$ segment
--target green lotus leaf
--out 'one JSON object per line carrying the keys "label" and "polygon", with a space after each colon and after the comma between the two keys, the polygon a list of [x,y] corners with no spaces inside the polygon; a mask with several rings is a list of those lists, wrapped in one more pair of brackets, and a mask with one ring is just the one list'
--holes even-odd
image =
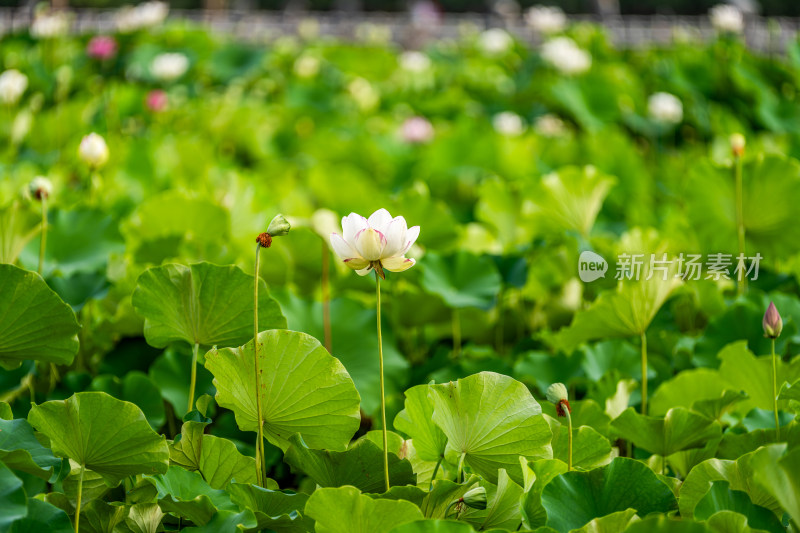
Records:
{"label": "green lotus leaf", "polygon": [[438,520],[423,520],[411,522],[401,525],[391,529],[390,533],[471,533],[475,531],[470,525],[463,522],[452,520],[436,519]]}
{"label": "green lotus leaf", "polygon": [[658,514],[631,523],[624,531],[624,533],[714,533],[711,529],[703,523],[689,521],[685,520],[671,519],[662,514]]}
{"label": "green lotus leaf", "polygon": [[[577,469],[588,469],[606,464],[611,460],[612,447],[608,439],[591,427],[587,426],[581,426],[573,429],[573,467]],[[568,428],[566,423],[560,423],[555,419],[548,417],[548,422],[553,432],[552,446],[554,458],[566,463],[568,459]]]}
{"label": "green lotus leaf", "polygon": [[131,506],[129,510],[128,516],[125,520],[125,526],[130,533],[158,533],[162,520],[165,515],[157,503],[140,503]]}
{"label": "green lotus leaf", "polygon": [[547,525],[559,531],[564,532],[581,527],[594,519],[631,508],[636,510],[637,515],[643,516],[655,512],[667,512],[676,507],[677,501],[671,489],[657,477],[655,473],[643,463],[632,459],[617,457],[609,465],[586,472],[567,472],[556,477],[545,486],[541,496],[542,504],[547,512]]}
{"label": "green lotus leaf", "polygon": [[522,474],[518,457],[534,458],[552,458],[551,440],[553,435],[541,412],[541,407],[523,384],[509,377],[491,372],[482,372],[454,382],[429,386],[434,405],[433,420],[448,438],[446,455],[451,454],[458,458],[463,454],[467,465],[491,482],[498,482],[498,469],[505,468],[513,480],[522,482]]}
{"label": "green lotus leaf", "polygon": [[213,489],[203,479],[199,472],[191,472],[178,466],[171,466],[166,473],[149,478],[157,490],[158,503],[163,511],[176,514],[199,525],[206,525],[219,510],[238,511],[237,506],[233,504],[229,495],[225,491]]}
{"label": "green lotus leaf", "polygon": [[32,240],[39,230],[41,218],[31,211],[20,209],[20,204],[16,201],[0,209],[0,263],[9,264],[14,264],[28,242]]}
{"label": "green lotus leaf", "polygon": [[568,471],[568,464],[556,459],[530,462],[523,458],[520,458],[523,470],[525,492],[521,499],[521,512],[524,525],[529,528],[543,527],[547,521],[547,513],[542,504],[541,495],[544,488],[547,484],[559,475]]}
{"label": "green lotus leaf", "polygon": [[0,419],[5,420],[13,420],[13,412],[9,404],[4,401],[0,401]]}
{"label": "green lotus leaf", "polygon": [[[751,464],[753,471],[753,479],[780,504],[781,508],[787,512],[795,524],[800,523],[800,479],[797,474],[800,470],[800,447],[784,453],[785,445],[771,445],[754,452]],[[753,503],[758,503],[755,499]]]}
{"label": "green lotus leaf", "polygon": [[763,533],[763,530],[754,529],[749,526],[747,517],[736,512],[723,510],[716,513],[709,518],[706,522],[710,529],[715,533]]}
{"label": "green lotus leaf", "polygon": [[13,470],[18,470],[38,477],[47,481],[61,472],[62,460],[54,456],[50,449],[46,448],[36,439],[33,429],[25,419],[7,420],[0,419],[0,461]]}
{"label": "green lotus leaf", "polygon": [[[575,401],[570,403],[573,427],[587,426],[592,428],[602,435],[607,435],[609,426],[611,419],[601,406],[596,401],[589,399]],[[550,402],[543,402],[541,405],[543,413],[553,418],[557,418],[556,406]]]}
{"label": "green lotus leaf", "polygon": [[[132,301],[136,312],[145,318],[144,333],[148,344],[157,347],[164,347],[172,342],[182,340],[192,345],[197,344],[204,346],[238,346],[253,338],[253,277],[246,274],[236,266],[220,266],[209,263],[199,263],[189,266],[170,264],[148,269],[139,277]],[[259,330],[286,328],[286,322],[276,301],[270,297],[266,284],[259,280]]]}
{"label": "green lotus leaf", "polygon": [[71,364],[79,348],[79,343],[77,334],[80,328],[72,309],[59,298],[36,273],[26,271],[12,265],[0,264],[0,366],[10,370],[18,367],[22,361],[31,359],[59,364]]}
{"label": "green lotus leaf", "polygon": [[170,462],[191,471],[199,471],[205,481],[214,489],[223,489],[232,481],[243,483],[256,483],[256,468],[255,459],[241,454],[232,441],[226,439],[204,434],[205,424],[191,421],[183,424],[181,432],[181,439],[170,445]]}
{"label": "green lotus leaf", "polygon": [[694,448],[675,453],[667,457],[668,462],[675,472],[675,475],[681,479],[685,479],[686,475],[696,466],[704,461],[715,457],[720,444],[720,439],[711,439],[701,448]]}
{"label": "green lotus leaf", "polygon": [[[321,487],[339,487],[347,485],[354,486],[363,492],[383,492],[385,485],[385,478],[383,468],[383,449],[370,440],[361,439],[344,452],[309,449],[300,435],[294,435],[289,438],[291,445],[285,452],[284,461],[292,467],[292,472],[304,472]],[[389,478],[392,485],[412,485],[417,482],[410,462],[406,459],[401,459],[394,453],[389,452]]]}
{"label": "green lotus leaf", "polygon": [[718,422],[683,408],[677,407],[669,410],[664,418],[652,417],[639,414],[632,408],[628,408],[611,423],[611,428],[623,438],[632,442],[637,446],[657,455],[664,457],[683,450],[703,447],[708,440],[721,437],[721,428]]}
{"label": "green lotus leaf", "polygon": [[151,426],[157,430],[165,421],[164,405],[159,388],[148,376],[138,371],[133,371],[126,374],[122,379],[109,375],[97,376],[92,382],[88,390],[105,392],[115,398],[135,404],[142,410]]}
{"label": "green lotus leaf", "polygon": [[[192,354],[187,351],[183,351],[180,346],[173,346],[164,351],[149,367],[148,376],[153,382],[158,384],[160,395],[163,399],[170,403],[177,416],[182,418],[187,412],[189,392],[188,379],[188,374],[191,368]],[[212,384],[213,376],[203,366],[197,366],[196,393],[198,403],[204,394],[214,394],[215,390]]]}
{"label": "green lotus leaf", "polygon": [[287,493],[276,490],[271,490],[249,484],[232,483],[227,489],[231,497],[232,502],[238,505],[241,511],[248,509],[253,512],[258,524],[258,529],[265,529],[279,533],[304,533],[313,529],[313,523],[302,514],[309,496],[302,493]]}
{"label": "green lotus leaf", "polygon": [[[748,350],[745,340],[728,345],[718,354],[718,358],[722,360],[719,370],[720,375],[730,384],[729,388],[743,391],[748,394],[749,400],[742,402],[737,409],[747,412],[754,407],[772,411],[773,407],[772,374],[772,359],[770,355],[758,357]],[[777,363],[777,381],[780,385],[784,382],[792,383],[800,379],[800,358],[794,358],[791,362],[785,363],[779,359]]]}
{"label": "green lotus leaf", "polygon": [[711,399],[699,400],[695,401],[692,405],[692,410],[709,418],[718,420],[735,405],[749,398],[747,394],[741,391],[725,390],[720,397]]}
{"label": "green lotus leaf", "polygon": [[432,252],[426,254],[422,276],[422,287],[428,292],[440,296],[451,308],[464,308],[473,307],[481,309],[490,309],[493,305],[501,287],[502,280],[495,264],[489,256],[479,256],[459,250],[454,256],[442,256]]}
{"label": "green lotus leaf", "polygon": [[107,503],[101,500],[94,500],[84,507],[82,504],[80,531],[90,533],[102,533],[115,532],[121,524],[123,524],[128,514],[128,506],[123,503]]}
{"label": "green lotus leaf", "polygon": [[13,533],[40,533],[45,531],[49,533],[74,533],[74,528],[72,522],[66,512],[51,504],[35,498],[29,498],[27,503],[28,507],[28,512],[27,516],[14,522],[12,529]]}
{"label": "green lotus leaf", "polygon": [[200,198],[188,198],[182,192],[169,191],[148,198],[132,216],[125,232],[140,241],[148,241],[173,236],[179,236],[185,239],[206,239],[210,236],[219,235],[223,237],[228,234],[230,223],[228,211],[211,201]]}
{"label": "green lotus leaf", "polygon": [[[83,481],[81,489],[82,497],[82,507],[94,500],[102,497],[109,492],[110,488],[106,483],[102,476],[90,470],[84,472]],[[78,488],[80,477],[80,465],[71,461],[70,466],[72,467],[69,473],[62,482],[62,488],[64,495],[68,498],[73,510],[77,505],[77,500]]]}
{"label": "green lotus leaf", "polygon": [[257,527],[257,521],[252,511],[247,509],[239,512],[225,510],[219,511],[213,516],[209,522],[202,526],[186,528],[183,531],[187,533],[216,533],[226,531],[234,531],[251,530]]}
{"label": "green lotus leaf", "polygon": [[800,379],[791,384],[784,382],[779,392],[779,400],[791,400],[795,401],[800,402]]}
{"label": "green lotus leaf", "polygon": [[764,453],[763,449],[742,456],[736,460],[709,459],[694,467],[689,473],[680,488],[679,508],[681,516],[687,519],[693,519],[695,506],[708,491],[714,481],[729,481],[731,490],[740,490],[746,492],[754,504],[767,508],[776,513],[781,507],[769,491],[757,484],[752,483],[755,469],[753,461],[756,455]]}
{"label": "green lotus leaf", "polygon": [[639,519],[634,509],[627,509],[627,510],[615,512],[605,516],[593,519],[582,527],[575,530],[571,533],[617,533],[625,530],[628,525]]}
{"label": "green lotus leaf", "polygon": [[48,402],[32,407],[27,419],[35,429],[49,437],[54,455],[61,457],[66,457],[102,476],[109,485],[114,486],[124,477],[139,474],[153,474],[167,471],[169,451],[164,437],[155,434],[140,409],[133,404],[116,399],[103,392],[79,392],[65,400]]}
{"label": "green lotus leaf", "polygon": [[25,490],[23,486],[23,481],[16,477],[9,468],[0,461],[0,530],[4,531],[8,531],[9,526],[17,520],[22,519],[29,515],[28,500]]}
{"label": "green lotus leaf", "polygon": [[[259,365],[263,375],[261,397],[265,437],[273,444],[285,451],[290,446],[289,437],[299,432],[309,447],[343,451],[359,426],[359,396],[351,379],[341,363],[327,352],[315,338],[303,333],[284,330],[270,330],[259,333]],[[206,354],[206,367],[214,376],[214,384],[217,389],[216,401],[219,405],[234,411],[238,427],[244,431],[257,431],[257,416],[255,396],[254,343],[250,342],[238,348],[213,349]]]}
{"label": "green lotus leaf", "polygon": [[701,521],[708,520],[711,516],[720,511],[732,511],[746,516],[748,525],[754,528],[769,531],[773,533],[784,533],[785,529],[774,513],[766,508],[753,504],[749,496],[743,491],[732,490],[728,481],[721,480],[712,482],[711,487],[704,497],[699,500],[694,510],[695,519]]}
{"label": "green lotus leaf", "polygon": [[434,406],[429,394],[431,388],[427,385],[417,385],[405,391],[405,408],[397,414],[394,423],[394,427],[407,435],[413,440],[414,447],[422,460],[435,462],[440,460],[444,455],[447,438],[440,428],[432,421]]}
{"label": "green lotus leaf", "polygon": [[378,531],[389,531],[398,525],[422,519],[423,515],[419,508],[409,501],[374,499],[360,493],[355,487],[346,486],[337,488],[321,488],[316,490],[307,501],[305,510],[307,515],[316,521],[315,529],[316,533],[374,533]]}
{"label": "green lotus leaf", "polygon": [[717,370],[706,368],[697,368],[682,371],[672,378],[661,383],[653,394],[649,404],[648,411],[653,416],[663,416],[670,408],[677,407],[691,408],[695,403],[703,401],[710,401],[721,398],[725,391],[730,388],[725,379],[720,376]]}
{"label": "green lotus leaf", "polygon": [[523,494],[523,489],[511,480],[504,469],[499,469],[498,485],[486,487],[487,491],[487,507],[483,510],[467,508],[460,514],[460,519],[473,525],[476,530],[484,531],[495,528],[514,531],[520,526],[522,519],[520,509],[520,499]]}

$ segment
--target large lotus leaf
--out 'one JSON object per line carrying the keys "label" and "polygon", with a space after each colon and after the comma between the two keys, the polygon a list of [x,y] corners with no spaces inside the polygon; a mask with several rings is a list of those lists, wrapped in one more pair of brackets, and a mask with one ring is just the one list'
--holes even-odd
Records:
{"label": "large lotus leaf", "polygon": [[683,450],[704,447],[707,441],[721,437],[721,428],[719,422],[710,419],[681,407],[677,407],[669,410],[664,418],[654,417],[639,414],[632,408],[628,408],[611,423],[611,428],[623,438],[632,442],[637,446],[657,455],[664,457]]}
{"label": "large lotus leaf", "polygon": [[204,525],[208,523],[218,510],[237,511],[237,506],[233,504],[228,494],[223,490],[217,490],[212,488],[206,483],[198,472],[191,472],[178,466],[170,466],[166,473],[149,478],[157,490],[158,503],[163,511],[176,514],[199,525]]}
{"label": "large lotus leaf", "polygon": [[80,329],[73,311],[47,285],[40,276],[11,265],[0,264],[0,366],[9,370],[17,367],[25,360],[32,359],[59,364],[71,364],[79,348],[77,333]]}
{"label": "large lotus leaf", "polygon": [[[118,228],[118,224],[106,210],[91,209],[70,211],[51,211],[49,221],[43,275],[48,277],[55,273],[68,278],[77,272],[94,272],[106,269],[110,255],[121,253],[125,250],[125,245]],[[40,245],[38,236],[27,245],[20,257],[21,264],[31,269],[37,269]]]}
{"label": "large lotus leaf", "polygon": [[523,468],[524,484],[524,493],[520,500],[523,523],[526,527],[533,529],[544,526],[547,521],[547,514],[541,500],[541,495],[545,486],[559,475],[568,471],[568,464],[556,459],[530,462],[523,458],[519,458]]}
{"label": "large lotus leaf", "polygon": [[[189,392],[188,381],[188,372],[191,367],[192,355],[188,350],[184,351],[182,346],[173,346],[164,351],[150,366],[148,373],[150,379],[158,385],[161,397],[171,404],[177,416],[182,418],[186,414],[187,410]],[[201,366],[197,367],[196,395],[198,399],[202,394],[214,394],[215,390],[212,384],[213,377],[210,372]]]}
{"label": "large lotus leaf", "polygon": [[[337,298],[330,302],[332,353],[346,368],[362,398],[361,410],[373,416],[380,416],[380,381],[377,336],[363,334],[376,328],[376,311],[373,304],[370,308],[350,298]],[[288,322],[288,329],[305,332],[324,342],[322,302],[303,300],[290,291],[281,290],[274,293],[280,304]],[[397,348],[384,314],[383,345],[385,385],[386,398],[399,394],[407,387],[409,364]]]}
{"label": "large lotus leaf", "polygon": [[14,264],[27,243],[34,238],[39,228],[41,218],[29,210],[21,210],[19,202],[14,202],[0,210],[0,263]]}
{"label": "large lotus leaf", "polygon": [[764,453],[762,449],[742,456],[736,460],[709,459],[694,467],[689,473],[680,488],[679,508],[681,516],[688,519],[693,518],[696,505],[708,491],[714,481],[724,480],[730,482],[730,489],[745,491],[754,504],[767,508],[775,512],[779,510],[780,506],[774,497],[764,488],[757,484],[752,483],[755,468],[753,462],[755,455]]}
{"label": "large lotus leaf", "polygon": [[396,526],[424,518],[418,507],[411,502],[400,500],[392,500],[374,499],[360,493],[355,487],[347,486],[336,488],[320,488],[313,493],[306,504],[305,513],[314,520],[316,533],[374,533],[378,531],[389,531]]}
{"label": "large lotus leaf", "polygon": [[469,524],[452,520],[436,519],[438,520],[423,520],[411,522],[401,525],[391,529],[390,533],[471,533],[475,531]]}
{"label": "large lotus leaf", "polygon": [[119,503],[115,502],[110,504],[100,500],[94,500],[84,507],[82,505],[80,533],[114,533],[123,522],[128,514],[128,507],[123,503]]}
{"label": "large lotus leaf", "polygon": [[133,404],[118,400],[102,392],[79,392],[65,400],[48,402],[32,407],[27,419],[35,429],[49,437],[54,455],[66,457],[102,476],[109,485],[115,485],[123,478],[131,475],[163,473],[168,467],[169,451],[165,439],[154,432],[139,408]]}
{"label": "large lotus leaf", "polygon": [[34,498],[29,498],[27,503],[28,507],[28,516],[13,523],[12,533],[40,533],[44,532],[53,533],[75,533],[71,520],[65,511],[47,502]]}
{"label": "large lotus leaf", "polygon": [[[573,467],[582,470],[606,464],[611,460],[612,447],[608,439],[589,426],[573,427]],[[547,417],[553,433],[552,445],[554,458],[566,463],[568,459],[568,427],[566,422],[562,423],[555,419]]]}
{"label": "large lotus leaf", "polygon": [[479,510],[468,508],[461,513],[459,518],[473,525],[476,530],[484,531],[494,528],[514,531],[521,525],[520,498],[523,493],[523,489],[511,480],[504,469],[499,469],[498,482],[497,487],[491,486],[487,487],[487,509]]}
{"label": "large lotus leaf", "polygon": [[[200,263],[189,266],[170,264],[149,269],[140,276],[132,300],[137,313],[145,318],[144,333],[148,343],[156,347],[164,347],[172,342],[182,340],[191,344],[229,346],[238,346],[253,338],[253,277],[246,274],[236,266],[220,266],[209,263]],[[266,285],[259,279],[259,330],[286,328],[286,322],[276,301],[270,297]]]}
{"label": "large lotus leaf", "polygon": [[165,422],[165,414],[164,405],[159,387],[144,373],[137,371],[128,372],[122,379],[115,376],[105,375],[95,377],[88,390],[104,392],[121,400],[136,404],[143,412],[153,428],[157,429]]}
{"label": "large lotus leaf", "polygon": [[672,519],[662,514],[658,514],[631,523],[624,531],[624,533],[714,533],[711,529],[703,523],[695,522],[684,520]]}
{"label": "large lotus leaf", "polygon": [[663,416],[671,407],[680,407],[691,408],[695,402],[719,398],[729,386],[716,370],[707,368],[696,368],[682,371],[670,379],[661,383],[653,394],[648,407],[649,413],[654,416]]}
{"label": "large lotus leaf", "polygon": [[[289,439],[292,445],[285,452],[284,461],[291,466],[293,471],[305,473],[321,487],[339,487],[347,485],[354,486],[363,492],[382,492],[385,488],[385,478],[383,468],[383,449],[370,440],[362,438],[345,451],[315,450],[308,448],[300,435],[294,435]],[[389,452],[389,478],[392,485],[412,485],[417,482],[410,462],[406,459],[401,459],[394,453]]]}
{"label": "large lotus leaf", "polygon": [[434,404],[433,420],[442,430],[448,439],[446,455],[452,454],[456,459],[464,454],[467,465],[491,482],[496,483],[499,469],[504,467],[515,481],[522,482],[522,474],[518,456],[529,458],[552,458],[551,440],[553,435],[541,412],[541,407],[523,384],[509,377],[491,372],[482,372],[454,382],[431,386],[430,391]]}
{"label": "large lotus leaf", "polygon": [[574,231],[588,237],[604,200],[615,181],[614,178],[601,174],[594,166],[580,167],[569,166],[547,175],[542,178],[540,190],[533,200],[539,208],[538,215],[542,217],[544,223],[559,231]]}
{"label": "large lotus leaf", "polygon": [[501,288],[502,279],[493,260],[487,256],[478,256],[460,250],[453,256],[443,256],[432,253],[428,253],[425,258],[422,276],[422,286],[428,292],[440,296],[450,307],[457,308],[475,307],[482,309],[488,309],[492,307]]}
{"label": "large lotus leaf", "polygon": [[796,448],[784,454],[785,445],[771,445],[754,452],[751,463],[755,482],[771,495],[789,515],[795,524],[800,523],[800,475],[800,448]]}
{"label": "large lotus leaf", "polygon": [[286,493],[281,491],[267,489],[251,484],[232,483],[227,489],[233,503],[237,504],[241,510],[249,509],[253,512],[258,524],[258,528],[265,529],[279,533],[304,533],[313,529],[313,523],[302,515],[309,495],[301,493]]}
{"label": "large lotus leaf", "polygon": [[158,533],[162,520],[165,515],[157,503],[140,503],[131,506],[128,513],[128,517],[125,520],[125,526],[130,533]]}
{"label": "large lotus leaf", "polygon": [[[704,461],[715,457],[720,444],[720,439],[714,439],[709,441],[701,448],[695,448],[678,452],[667,457],[667,461],[674,471],[677,478],[684,479],[691,469]],[[651,466],[654,466],[651,462]]]}
{"label": "large lotus leaf", "polygon": [[626,458],[617,457],[609,465],[586,472],[569,472],[559,475],[545,486],[542,492],[542,503],[547,512],[547,525],[559,531],[564,532],[581,527],[593,519],[631,508],[641,516],[654,512],[667,512],[676,507],[677,501],[671,489],[657,477],[651,469],[641,462]]}
{"label": "large lotus leaf", "polygon": [[800,379],[791,384],[784,382],[779,392],[778,399],[789,401],[790,408],[794,410],[796,414],[800,414]]}
{"label": "large lotus leaf", "polygon": [[[570,406],[572,410],[571,416],[574,428],[582,426],[586,426],[591,427],[603,435],[607,435],[609,426],[611,419],[599,404],[593,400],[588,399],[570,402]],[[557,417],[556,406],[550,402],[543,402],[541,406],[544,413],[553,418]]]}
{"label": "large lotus leaf", "polygon": [[8,531],[8,527],[14,522],[29,515],[28,501],[22,480],[16,477],[7,466],[0,462],[0,531]]}
{"label": "large lotus leaf", "polygon": [[[95,499],[102,498],[105,494],[109,492],[110,488],[105,482],[102,476],[90,470],[84,472],[83,481],[81,486],[82,500],[82,506]],[[76,508],[79,481],[81,467],[76,463],[70,462],[71,469],[67,476],[62,480],[62,490],[65,496],[68,498],[72,508]]]}
{"label": "large lotus leaf", "polygon": [[232,481],[243,483],[256,483],[256,468],[255,459],[241,454],[232,441],[226,439],[204,434],[205,424],[191,421],[183,424],[180,441],[174,442],[170,447],[170,459],[172,464],[177,464],[190,471],[198,471],[213,489],[223,489]]}
{"label": "large lotus leaf", "polygon": [[784,533],[785,531],[780,521],[772,511],[763,507],[753,504],[749,496],[745,492],[730,489],[730,482],[721,480],[712,482],[711,487],[704,497],[699,500],[694,511],[695,519],[701,521],[708,520],[711,516],[720,511],[734,511],[747,517],[748,525],[754,528],[769,531],[773,533]]}
{"label": "large lotus leaf", "polygon": [[593,519],[582,527],[572,531],[572,533],[618,533],[624,530],[630,524],[639,519],[634,509],[626,509],[628,510],[616,512],[602,517]]}
{"label": "large lotus leaf", "polygon": [[434,423],[432,418],[434,409],[433,403],[429,397],[430,387],[426,385],[417,385],[405,391],[405,408],[397,414],[393,426],[413,439],[414,447],[422,460],[435,462],[444,456],[447,438],[440,428]]}
{"label": "large lotus leaf", "polygon": [[[290,445],[289,436],[299,432],[310,447],[333,450],[344,450],[359,426],[359,396],[351,379],[341,363],[327,352],[315,338],[303,333],[284,330],[269,330],[258,334],[258,355],[262,378],[261,402],[265,436],[271,443],[286,451]],[[250,342],[238,348],[213,349],[206,354],[206,367],[214,376],[217,404],[234,411],[238,427],[244,431],[257,431],[255,385],[254,342]]]}
{"label": "large lotus leaf", "polygon": [[706,522],[710,529],[715,533],[763,533],[763,530],[755,529],[748,524],[748,519],[744,515],[731,511],[722,510],[716,513],[709,518]]}
{"label": "large lotus leaf", "polygon": [[719,420],[725,413],[733,408],[737,404],[748,399],[747,393],[741,391],[737,391],[726,389],[719,397],[711,399],[699,400],[695,401],[692,405],[692,410],[697,412],[709,418]]}
{"label": "large lotus leaf", "polygon": [[187,528],[183,530],[186,533],[216,533],[228,531],[235,532],[253,530],[257,527],[257,521],[252,511],[246,509],[243,511],[237,512],[226,510],[222,510],[215,513],[209,522],[201,526]]}
{"label": "large lotus leaf", "polygon": [[[737,408],[747,412],[753,407],[768,410],[773,410],[772,373],[772,359],[771,355],[757,357],[750,352],[745,341],[740,341],[729,345],[720,352],[718,356],[722,361],[719,370],[720,375],[730,384],[729,388],[745,391],[750,399],[741,403]],[[795,357],[789,364],[777,359],[777,376],[778,384],[785,382],[792,383],[800,378],[800,358]]]}
{"label": "large lotus leaf", "polygon": [[36,476],[47,481],[54,475],[58,475],[61,470],[62,460],[54,456],[50,449],[45,447],[37,440],[31,427],[25,419],[8,420],[0,420],[0,461],[10,468]]}

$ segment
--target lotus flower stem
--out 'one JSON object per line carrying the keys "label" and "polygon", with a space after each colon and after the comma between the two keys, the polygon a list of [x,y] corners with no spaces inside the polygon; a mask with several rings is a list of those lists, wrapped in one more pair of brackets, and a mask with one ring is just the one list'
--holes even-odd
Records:
{"label": "lotus flower stem", "polygon": [[459,483],[463,482],[463,463],[465,458],[466,452],[463,452],[460,457],[458,462],[457,475],[456,482]]}
{"label": "lotus flower stem", "polygon": [[42,275],[46,247],[47,229],[47,195],[41,195],[41,212],[42,216],[41,229],[41,233],[38,268],[37,272]]}
{"label": "lotus flower stem", "polygon": [[457,360],[460,356],[461,348],[461,329],[460,318],[458,309],[453,309],[452,316],[453,349],[453,357]]}
{"label": "lotus flower stem", "polygon": [[644,331],[640,334],[641,342],[641,359],[642,383],[641,398],[642,396],[641,405],[641,415],[647,415],[647,394],[648,390],[647,373],[647,343],[646,334]]}
{"label": "lotus flower stem", "polygon": [[259,367],[258,348],[259,344],[258,339],[259,328],[258,323],[258,300],[259,278],[259,264],[261,244],[259,242],[256,247],[255,260],[254,283],[254,348],[253,346],[256,390],[257,422],[256,465],[257,474],[256,478],[259,485],[265,488],[266,482],[266,471],[264,461],[263,438],[263,415],[261,401],[261,372]]}
{"label": "lotus flower stem", "polygon": [[780,427],[778,411],[777,388],[777,357],[775,351],[775,338],[771,338],[772,356],[772,373],[773,381],[772,379],[773,391],[773,406],[776,431],[776,442],[780,442]]}
{"label": "lotus flower stem", "polygon": [[76,510],[75,519],[75,531],[78,532],[80,531],[79,524],[80,513],[81,509],[82,497],[82,488],[85,469],[85,465],[82,463],[79,478],[77,492]]}
{"label": "lotus flower stem", "polygon": [[437,474],[443,459],[443,455],[441,455],[435,466],[434,470],[431,477],[429,492],[433,490],[433,483]]}
{"label": "lotus flower stem", "polygon": [[322,292],[323,318],[324,341],[325,347],[332,354],[331,324],[330,313],[330,291],[329,272],[330,254],[327,243],[323,239],[322,244],[322,276],[321,280]]}
{"label": "lotus flower stem", "polygon": [[569,408],[564,410],[567,420],[568,430],[568,471],[572,471],[573,457],[573,427],[571,417],[571,413]]}
{"label": "lotus flower stem", "polygon": [[382,431],[383,441],[384,471],[386,491],[390,490],[390,484],[388,464],[388,439],[385,404],[384,369],[384,365],[382,345],[381,318],[380,277],[377,271],[375,272],[376,284],[376,298],[377,320],[377,330],[379,354],[380,390],[381,402]]}
{"label": "lotus flower stem", "polygon": [[193,351],[191,367],[191,371],[190,386],[187,413],[193,409],[196,384],[196,375],[197,371],[196,367],[198,358],[199,344],[195,343],[193,347]]}
{"label": "lotus flower stem", "polygon": [[[738,241],[738,251],[740,257],[744,257],[745,249],[745,232],[743,208],[743,194],[742,157],[739,155],[734,155],[734,166],[736,194],[736,217]],[[737,284],[737,293],[741,296],[746,291],[747,283],[746,277],[744,273],[740,273],[741,278]]]}

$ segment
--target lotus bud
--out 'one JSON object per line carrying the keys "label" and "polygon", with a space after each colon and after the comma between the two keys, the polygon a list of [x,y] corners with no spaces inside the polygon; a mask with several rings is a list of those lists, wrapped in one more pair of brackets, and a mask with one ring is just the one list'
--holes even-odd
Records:
{"label": "lotus bud", "polygon": [[735,133],[730,136],[730,143],[732,152],[735,157],[741,157],[744,153],[746,142],[745,137],[739,133]]}
{"label": "lotus bud", "polygon": [[103,137],[98,134],[93,132],[88,135],[83,137],[80,144],[78,153],[80,158],[90,166],[95,169],[102,167],[108,161],[109,155],[108,147]]}
{"label": "lotus bud", "polygon": [[487,499],[486,488],[479,486],[468,490],[461,499],[465,505],[471,508],[482,510],[486,509],[487,505]]}
{"label": "lotus bud", "polygon": [[571,408],[568,401],[568,392],[564,384],[560,383],[555,383],[549,386],[546,392],[547,400],[556,405],[557,413],[558,416],[565,417],[567,412],[571,413]]}
{"label": "lotus bud", "polygon": [[38,176],[33,179],[29,185],[30,194],[38,200],[46,199],[52,194],[53,186],[50,180],[42,176]]}
{"label": "lotus bud", "polygon": [[762,323],[764,331],[766,337],[774,339],[780,336],[782,329],[782,319],[778,311],[773,302],[770,303],[764,315]]}
{"label": "lotus bud", "polygon": [[267,232],[270,236],[275,237],[284,236],[288,234],[290,230],[291,226],[287,219],[281,214],[277,214],[272,220],[267,228]]}

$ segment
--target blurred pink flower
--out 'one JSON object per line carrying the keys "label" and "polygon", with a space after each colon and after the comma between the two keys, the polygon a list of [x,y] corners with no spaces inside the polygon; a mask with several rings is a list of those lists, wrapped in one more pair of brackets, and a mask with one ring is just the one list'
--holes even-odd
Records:
{"label": "blurred pink flower", "polygon": [[167,93],[160,89],[156,89],[149,92],[146,97],[146,105],[149,110],[153,112],[160,112],[166,109],[168,102]]}
{"label": "blurred pink flower", "polygon": [[87,55],[95,59],[102,60],[107,60],[112,58],[116,55],[117,49],[117,42],[113,37],[107,36],[94,36],[89,42],[86,49]]}
{"label": "blurred pink flower", "polygon": [[434,129],[431,123],[426,118],[417,116],[408,119],[404,122],[401,128],[402,139],[408,143],[418,144],[426,143],[432,140],[434,136]]}

